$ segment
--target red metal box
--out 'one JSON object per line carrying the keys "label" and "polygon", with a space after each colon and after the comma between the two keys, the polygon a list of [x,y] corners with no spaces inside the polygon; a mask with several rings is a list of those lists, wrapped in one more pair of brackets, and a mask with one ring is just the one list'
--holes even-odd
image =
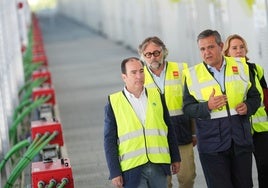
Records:
{"label": "red metal box", "polygon": [[32,183],[32,188],[38,188],[38,183],[41,182],[43,183],[44,187],[49,184],[50,180],[52,180],[56,181],[56,185],[60,184],[63,178],[67,178],[68,182],[64,187],[67,188],[74,188],[74,184],[71,166],[69,160],[70,159],[56,159],[58,160],[47,162],[33,162],[31,167]]}
{"label": "red metal box", "polygon": [[58,135],[52,140],[51,141],[49,144],[58,144],[61,146],[63,146],[64,142],[63,139],[63,135],[61,123],[57,121],[48,121],[39,120],[35,121],[32,121],[31,124],[31,136],[33,140],[36,136],[36,134],[40,134],[42,135],[47,132],[49,132],[51,135],[54,131],[58,131]]}
{"label": "red metal box", "polygon": [[45,78],[48,79],[44,82],[50,85],[52,84],[51,78],[51,74],[49,70],[45,68],[40,69],[35,71],[33,71],[32,75],[32,79],[34,80],[38,78]]}
{"label": "red metal box", "polygon": [[48,103],[53,105],[57,104],[56,103],[55,91],[53,87],[50,87],[46,86],[44,87],[38,87],[34,88],[32,92],[32,96],[33,100],[36,100],[38,98],[47,96],[51,96],[51,98],[45,103]]}

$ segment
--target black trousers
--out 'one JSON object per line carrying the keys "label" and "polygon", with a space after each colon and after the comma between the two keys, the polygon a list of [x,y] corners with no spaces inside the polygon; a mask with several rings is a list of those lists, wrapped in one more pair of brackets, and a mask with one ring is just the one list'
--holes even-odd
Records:
{"label": "black trousers", "polygon": [[255,132],[253,136],[253,140],[255,148],[254,155],[256,163],[258,175],[258,178],[259,188],[268,188],[268,132],[259,132],[261,133]]}
{"label": "black trousers", "polygon": [[200,160],[206,180],[207,186],[209,188],[253,188],[252,173],[252,151],[248,148],[243,148],[236,146],[233,143],[231,148],[227,150],[222,152],[208,153],[199,153]]}

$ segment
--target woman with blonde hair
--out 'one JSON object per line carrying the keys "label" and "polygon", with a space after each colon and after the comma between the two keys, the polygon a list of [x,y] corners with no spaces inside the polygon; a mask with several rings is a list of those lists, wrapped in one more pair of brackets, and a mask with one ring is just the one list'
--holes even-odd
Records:
{"label": "woman with blonde hair", "polygon": [[262,98],[262,104],[257,111],[251,118],[252,120],[252,124],[253,140],[255,148],[254,154],[258,173],[259,188],[267,188],[268,186],[268,149],[267,151],[268,145],[268,126],[267,109],[264,105],[266,101],[264,99],[268,94],[268,93],[265,94],[263,90],[267,89],[267,85],[264,76],[264,70],[260,65],[248,62],[249,58],[247,57],[248,49],[247,44],[244,38],[239,35],[235,34],[229,36],[225,42],[223,50],[223,55],[233,57],[241,58],[245,58],[250,70],[255,77],[256,86],[260,93]]}

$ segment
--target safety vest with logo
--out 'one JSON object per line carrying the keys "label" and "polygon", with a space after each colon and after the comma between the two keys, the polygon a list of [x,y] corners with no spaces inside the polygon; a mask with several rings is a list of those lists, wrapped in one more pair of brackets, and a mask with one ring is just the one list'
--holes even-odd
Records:
{"label": "safety vest with logo", "polygon": [[252,121],[253,125],[253,131],[258,132],[263,132],[268,131],[268,118],[266,113],[264,104],[263,103],[263,93],[261,85],[259,79],[260,78],[263,76],[263,72],[261,68],[261,67],[258,66],[260,65],[256,65],[255,74],[255,79],[256,87],[258,90],[261,96],[261,105],[258,109],[255,114],[251,116]]}
{"label": "safety vest with logo", "polygon": [[[184,83],[182,72],[184,69],[188,68],[186,63],[167,62],[166,72],[165,77],[165,82],[164,93],[165,99],[169,112],[170,116],[182,115],[183,114],[182,110],[183,102],[183,81]],[[158,88],[157,84],[155,83],[151,74],[147,67],[144,69],[145,75],[145,87],[148,88]]]}
{"label": "safety vest with logo", "polygon": [[118,136],[119,158],[122,171],[125,171],[147,163],[149,161],[153,163],[170,164],[171,160],[169,151],[169,147],[167,138],[168,128],[163,119],[163,109],[161,100],[159,92],[155,89],[147,89],[147,93],[148,97],[146,111],[146,118],[144,126],[140,121],[128,100],[127,99],[122,92],[120,92],[110,95],[110,100],[114,113],[117,125]]}
{"label": "safety vest with logo", "polygon": [[[230,115],[236,115],[237,113],[235,109],[237,105],[245,100],[247,92],[251,85],[249,77],[249,70],[244,58],[237,59],[230,57],[224,57],[226,62],[225,75],[225,93],[228,99],[229,111],[225,106],[219,109],[212,110],[210,116],[211,114],[211,119],[221,118],[222,117],[226,117]],[[197,65],[185,70],[184,73],[186,78],[186,82],[190,93],[197,101],[203,102],[208,101],[214,87],[215,91],[215,96],[224,94],[222,93],[220,85],[209,72],[207,68],[204,64],[205,63],[201,63]]]}

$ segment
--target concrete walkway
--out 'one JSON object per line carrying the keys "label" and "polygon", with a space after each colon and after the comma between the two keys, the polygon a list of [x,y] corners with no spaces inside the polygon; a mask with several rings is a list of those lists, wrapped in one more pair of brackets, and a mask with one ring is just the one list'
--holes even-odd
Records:
{"label": "concrete walkway", "polygon": [[[120,74],[120,64],[122,59],[131,56],[137,56],[137,53],[104,38],[91,30],[60,16],[53,17],[55,18],[43,17],[39,17],[39,23],[42,29],[46,51],[49,63],[49,69],[52,74],[52,78],[57,97],[57,104],[63,129],[66,152],[64,157],[68,157],[71,164],[76,188],[105,188],[112,187],[111,183],[108,179],[108,171],[104,155],[103,142],[103,120],[104,106],[107,100],[108,94],[122,89],[123,85]],[[196,188],[205,188],[206,186],[199,160],[197,151],[195,151],[197,169]],[[254,184],[256,181],[256,171],[254,165]],[[173,176],[174,187],[177,187],[175,176]]]}

